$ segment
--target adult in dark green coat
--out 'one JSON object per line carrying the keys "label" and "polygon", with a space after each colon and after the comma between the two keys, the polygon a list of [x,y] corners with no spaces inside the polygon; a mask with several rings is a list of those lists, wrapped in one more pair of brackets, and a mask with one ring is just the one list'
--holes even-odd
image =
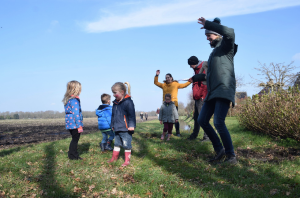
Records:
{"label": "adult in dark green coat", "polygon": [[[230,135],[225,124],[225,120],[231,101],[234,106],[235,98],[236,83],[234,69],[234,57],[237,51],[237,45],[235,45],[235,36],[234,29],[224,26],[220,24],[220,19],[216,18],[213,22],[208,21],[201,17],[198,22],[204,26],[201,29],[205,28],[205,34],[210,43],[211,47],[214,48],[209,57],[207,74],[200,74],[193,76],[191,81],[195,82],[198,81],[207,81],[207,95],[204,101],[204,104],[198,118],[198,122],[212,142],[216,155],[210,162],[224,160],[229,163],[233,164],[237,163]],[[217,134],[209,123],[209,119],[214,115],[214,124],[222,140],[222,144]]]}

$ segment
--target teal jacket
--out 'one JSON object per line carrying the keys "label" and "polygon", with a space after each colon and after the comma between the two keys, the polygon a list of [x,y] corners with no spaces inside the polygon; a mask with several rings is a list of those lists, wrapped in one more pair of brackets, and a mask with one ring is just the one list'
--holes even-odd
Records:
{"label": "teal jacket", "polygon": [[222,98],[230,100],[234,106],[235,102],[236,82],[235,78],[234,65],[234,57],[237,51],[237,46],[235,43],[235,36],[234,29],[212,22],[206,20],[204,28],[208,30],[211,30],[218,33],[224,37],[218,42],[216,46],[211,53],[208,60],[208,67],[206,79],[207,83],[207,89],[208,93],[204,101],[208,101],[215,98]]}

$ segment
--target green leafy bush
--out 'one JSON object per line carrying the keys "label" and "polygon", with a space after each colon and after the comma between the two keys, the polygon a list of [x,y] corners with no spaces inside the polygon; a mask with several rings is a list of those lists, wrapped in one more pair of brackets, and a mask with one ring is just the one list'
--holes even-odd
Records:
{"label": "green leafy bush", "polygon": [[292,138],[300,142],[300,94],[299,89],[295,88],[296,89],[289,88],[289,90],[263,95],[256,95],[251,98],[253,99],[247,99],[246,103],[239,107],[238,119],[241,125],[245,127],[250,130],[274,136],[279,136],[283,138]]}

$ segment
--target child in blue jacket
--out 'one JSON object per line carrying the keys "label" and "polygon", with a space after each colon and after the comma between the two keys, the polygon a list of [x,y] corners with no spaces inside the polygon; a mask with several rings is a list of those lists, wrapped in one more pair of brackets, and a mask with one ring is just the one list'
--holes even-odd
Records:
{"label": "child in blue jacket", "polygon": [[[114,138],[114,133],[111,128],[112,107],[111,105],[110,107],[111,96],[108,94],[102,94],[101,97],[102,105],[100,105],[96,111],[96,115],[98,116],[98,127],[99,129],[102,133],[103,138],[100,144],[101,151],[103,151],[107,150],[111,151],[113,150],[111,146],[112,141]],[[108,139],[108,135],[110,136]]]}
{"label": "child in blue jacket", "polygon": [[[113,96],[117,99],[113,103],[112,116],[111,123],[111,127],[115,133],[115,140],[112,158],[107,163],[111,163],[117,160],[120,152],[120,147],[123,147],[125,150],[125,161],[121,166],[126,166],[130,164],[131,150],[132,148],[131,143],[132,139],[132,135],[136,126],[136,120],[135,109],[134,104],[130,96],[130,86],[128,82],[122,83],[117,81],[112,87]],[[128,94],[126,94],[126,83],[128,86]]]}
{"label": "child in blue jacket", "polygon": [[81,92],[81,84],[77,81],[69,81],[67,85],[67,90],[64,96],[63,102],[66,115],[65,116],[65,123],[66,127],[70,132],[72,136],[72,139],[70,143],[68,154],[68,158],[72,160],[75,160],[82,159],[79,155],[77,151],[77,147],[80,136],[80,133],[83,132],[83,125],[82,121],[83,121],[79,96]]}

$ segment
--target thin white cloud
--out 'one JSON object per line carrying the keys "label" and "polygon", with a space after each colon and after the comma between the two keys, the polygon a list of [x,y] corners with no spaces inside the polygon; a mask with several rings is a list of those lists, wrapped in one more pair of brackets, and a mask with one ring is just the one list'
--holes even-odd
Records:
{"label": "thin white cloud", "polygon": [[51,33],[52,32],[53,32],[55,28],[59,25],[59,22],[56,20],[54,20],[50,22],[50,26],[47,30],[47,32]]}
{"label": "thin white cloud", "polygon": [[294,61],[299,60],[300,60],[300,53],[295,54],[292,58],[292,60],[296,60]]}
{"label": "thin white cloud", "polygon": [[85,31],[91,33],[96,33],[105,32],[137,27],[143,27],[161,25],[176,23],[180,23],[196,21],[200,17],[204,17],[208,19],[211,19],[215,17],[221,17],[254,13],[300,5],[300,0],[284,0],[286,1],[278,0],[251,0],[253,1],[245,0],[179,0],[174,3],[170,3],[161,5],[152,5],[148,3],[146,7],[136,7],[128,13],[122,12],[122,9],[106,10],[102,10],[106,16],[103,16],[98,20],[91,22],[86,22],[84,26]]}

